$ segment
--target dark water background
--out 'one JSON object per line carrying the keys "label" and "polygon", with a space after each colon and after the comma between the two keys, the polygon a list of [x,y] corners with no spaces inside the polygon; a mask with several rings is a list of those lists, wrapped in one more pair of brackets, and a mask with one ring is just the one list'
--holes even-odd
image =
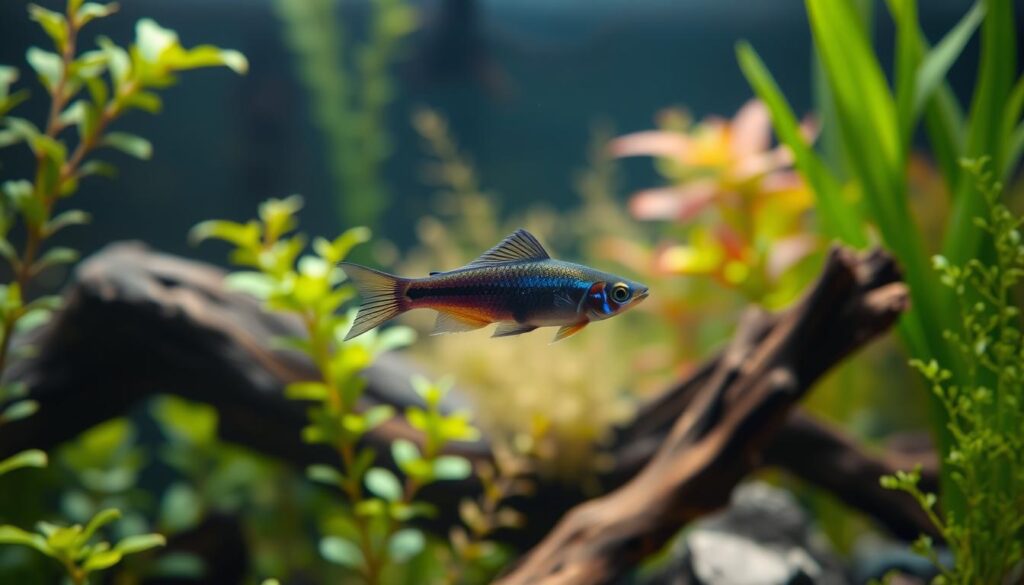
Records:
{"label": "dark water background", "polygon": [[[573,204],[573,172],[583,166],[593,123],[607,120],[618,133],[652,128],[654,113],[669,105],[686,105],[697,117],[710,113],[730,115],[752,95],[735,62],[734,45],[741,38],[753,42],[799,113],[810,109],[810,40],[803,4],[796,0],[494,0],[475,2],[420,1],[422,25],[409,43],[396,76],[400,97],[391,110],[389,123],[396,148],[385,174],[395,202],[380,223],[384,235],[405,246],[413,243],[412,225],[429,210],[433,189],[419,180],[424,151],[408,120],[415,105],[428,105],[448,116],[455,137],[474,160],[487,188],[501,192],[505,211],[542,201],[561,207]],[[119,179],[86,181],[73,203],[94,213],[93,226],[66,231],[62,241],[88,252],[116,239],[141,239],[160,249],[220,262],[224,251],[214,245],[193,249],[186,242],[187,229],[204,218],[251,218],[259,201],[300,192],[308,202],[301,221],[312,234],[334,235],[344,226],[334,210],[336,201],[317,130],[308,117],[307,97],[293,70],[293,56],[282,41],[282,27],[269,0],[125,0],[119,15],[86,29],[84,48],[100,33],[127,44],[138,18],[149,17],[177,31],[186,47],[206,42],[243,51],[250,59],[251,72],[243,78],[221,69],[192,72],[165,94],[165,110],[159,117],[135,112],[119,126],[150,138],[156,148],[153,160],[141,163],[112,152],[104,156],[121,164]],[[26,19],[26,1],[0,1],[0,63],[16,64],[28,80],[23,51],[30,45],[50,46],[38,27]],[[934,43],[970,6],[969,0],[932,0],[919,3],[925,32]],[[973,83],[977,49],[976,39],[951,74],[956,91],[964,97]],[[26,177],[29,160],[23,151],[0,150],[0,178]],[[648,160],[627,161],[624,189],[656,182]],[[875,12],[884,63],[891,63],[893,37],[887,13],[880,3]],[[343,2],[338,15],[349,29],[364,20],[366,5],[361,2]],[[38,122],[45,113],[39,100],[17,112]],[[453,18],[452,6],[472,7],[472,20]],[[495,73],[506,82],[497,87],[489,81]],[[60,3],[44,1],[45,6],[60,9]]]}

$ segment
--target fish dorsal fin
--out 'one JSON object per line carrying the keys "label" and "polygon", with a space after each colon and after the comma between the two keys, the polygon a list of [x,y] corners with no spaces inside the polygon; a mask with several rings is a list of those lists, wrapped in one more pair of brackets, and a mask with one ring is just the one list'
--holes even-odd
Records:
{"label": "fish dorsal fin", "polygon": [[546,251],[533,235],[523,229],[518,229],[499,243],[468,264],[467,267],[475,267],[502,264],[514,262],[535,261],[545,260],[551,258]]}

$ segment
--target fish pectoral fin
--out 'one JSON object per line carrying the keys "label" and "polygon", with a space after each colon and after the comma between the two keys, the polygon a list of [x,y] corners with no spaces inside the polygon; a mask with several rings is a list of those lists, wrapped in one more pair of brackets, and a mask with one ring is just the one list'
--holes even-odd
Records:
{"label": "fish pectoral fin", "polygon": [[555,335],[551,343],[554,343],[560,341],[577,333],[583,329],[590,321],[584,321],[576,324],[562,326]]}
{"label": "fish pectoral fin", "polygon": [[474,330],[484,327],[491,323],[488,321],[464,315],[442,311],[438,311],[437,318],[434,329],[431,335],[437,335],[456,332],[462,332]]}
{"label": "fish pectoral fin", "polygon": [[502,337],[519,335],[530,332],[536,329],[537,327],[529,324],[513,322],[501,322],[495,330],[491,337]]}

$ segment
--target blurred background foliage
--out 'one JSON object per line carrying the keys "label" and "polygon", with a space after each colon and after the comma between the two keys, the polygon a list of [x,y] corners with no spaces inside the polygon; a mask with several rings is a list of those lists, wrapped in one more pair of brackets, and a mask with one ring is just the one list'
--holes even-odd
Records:
{"label": "blurred background foliage", "polygon": [[[369,262],[410,276],[459,267],[518,227],[530,229],[557,256],[643,280],[654,293],[639,309],[553,346],[533,335],[485,341],[486,332],[427,337],[403,349],[436,379],[451,375],[472,404],[472,418],[500,452],[497,469],[474,469],[502,497],[464,505],[465,527],[444,540],[403,535],[395,549],[359,548],[361,529],[396,537],[399,526],[369,528],[340,497],[275,462],[218,440],[216,411],[169,396],[89,431],[52,454],[48,467],[3,476],[0,521],[26,528],[41,520],[84,524],[109,507],[123,510],[107,536],[113,540],[153,532],[172,538],[213,517],[237,517],[250,551],[251,577],[343,582],[369,576],[355,555],[408,556],[412,570],[387,574],[392,582],[412,582],[417,571],[447,582],[484,582],[508,557],[486,541],[493,529],[521,522],[500,506],[501,499],[528,489],[514,481],[527,468],[597,490],[595,471],[605,465],[600,445],[642,399],[689,370],[727,339],[743,306],[784,307],[812,280],[831,241],[888,244],[910,272],[917,315],[904,324],[906,348],[889,339],[836,369],[809,398],[810,409],[878,445],[899,430],[942,427],[942,415],[906,358],[937,359],[956,373],[959,360],[942,346],[943,330],[960,328],[928,257],[943,250],[958,263],[988,253],[969,220],[984,210],[966,204],[975,186],[959,166],[960,156],[993,156],[1009,209],[1020,210],[1015,158],[1020,156],[1019,110],[1024,100],[1012,27],[1021,23],[1012,2],[825,2],[758,2],[631,2],[628,19],[616,2],[539,2],[272,0],[249,3],[139,0],[122,5],[117,21],[99,20],[89,30],[127,45],[131,23],[147,16],[177,31],[188,47],[198,40],[241,49],[253,66],[244,79],[198,71],[193,83],[167,89],[161,116],[127,118],[157,149],[146,165],[123,165],[118,181],[75,185],[94,219],[89,229],[62,233],[59,242],[88,253],[115,239],[138,238],[162,249],[224,264],[220,248],[187,246],[185,234],[200,220],[218,216],[243,223],[263,200],[298,191],[306,195],[263,204],[255,241],[250,224],[202,223],[192,234],[225,239],[237,247],[231,261],[252,271],[233,275],[233,284],[267,300],[269,309],[313,315],[310,336],[329,391],[357,387],[358,370],[377,352],[410,344],[412,331],[429,332],[433,316],[414,313],[366,347],[336,343],[352,293],[331,266],[370,235],[345,229],[369,225],[376,235],[357,253]],[[46,91],[25,74],[25,48],[48,42],[42,30],[27,26],[25,1],[0,3],[0,62],[22,68],[21,82],[0,75],[1,98]],[[797,492],[839,551],[852,552],[872,526],[824,494],[776,477]],[[198,575],[214,570],[186,552],[158,557],[145,553],[126,559],[120,574],[125,584],[154,575]],[[0,547],[0,581],[51,583],[60,567],[24,548]],[[389,499],[392,479],[340,478],[321,468],[311,478],[335,483],[355,501],[386,502],[381,518],[408,502]],[[322,403],[320,423],[358,413],[330,402],[327,389],[292,388],[293,397]],[[0,170],[4,178],[30,175],[35,158],[6,149]],[[1,419],[32,414],[15,385],[3,387]],[[38,275],[39,292],[54,292],[68,273],[61,267]],[[38,121],[47,116],[45,99],[19,103],[18,115]],[[331,388],[331,361],[355,360],[339,388]],[[316,254],[300,259],[308,239],[291,233],[300,219]],[[354,438],[329,437],[344,461]],[[46,454],[32,453],[25,465],[44,466]]]}

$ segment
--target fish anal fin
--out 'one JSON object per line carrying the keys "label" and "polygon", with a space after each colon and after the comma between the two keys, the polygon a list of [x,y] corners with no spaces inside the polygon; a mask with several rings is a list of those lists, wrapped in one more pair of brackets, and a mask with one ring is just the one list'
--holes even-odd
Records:
{"label": "fish anal fin", "polygon": [[562,326],[555,335],[551,343],[558,342],[575,334],[582,330],[590,321],[584,321],[579,323]]}
{"label": "fish anal fin", "polygon": [[530,332],[536,329],[536,326],[517,322],[501,322],[495,330],[491,337],[502,337],[519,335]]}
{"label": "fish anal fin", "polygon": [[443,311],[438,311],[437,318],[434,329],[431,335],[437,335],[458,332],[472,331],[490,325],[489,321],[466,315]]}
{"label": "fish anal fin", "polygon": [[502,264],[513,262],[537,261],[551,258],[548,253],[534,236],[524,229],[519,229],[508,236],[499,243],[465,266],[468,267],[475,267]]}

